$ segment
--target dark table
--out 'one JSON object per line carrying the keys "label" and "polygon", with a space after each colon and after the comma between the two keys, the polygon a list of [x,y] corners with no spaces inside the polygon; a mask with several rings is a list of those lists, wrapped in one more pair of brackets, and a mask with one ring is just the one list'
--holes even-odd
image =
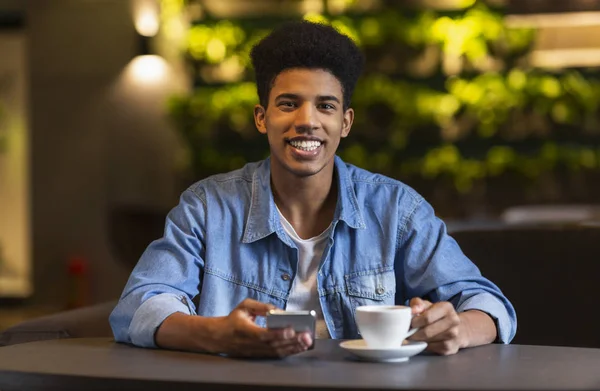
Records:
{"label": "dark table", "polygon": [[28,343],[0,348],[0,391],[17,389],[32,390],[40,389],[81,390],[109,389],[164,390],[272,390],[276,389],[305,390],[327,389],[346,390],[398,389],[407,390],[600,390],[600,349],[514,345],[491,345],[464,350],[453,356],[445,357],[423,354],[413,357],[408,362],[395,364],[366,363],[355,360],[338,346],[339,340],[318,340],[315,350],[282,360],[245,360],[183,352],[143,349],[115,343],[109,339],[65,339]]}

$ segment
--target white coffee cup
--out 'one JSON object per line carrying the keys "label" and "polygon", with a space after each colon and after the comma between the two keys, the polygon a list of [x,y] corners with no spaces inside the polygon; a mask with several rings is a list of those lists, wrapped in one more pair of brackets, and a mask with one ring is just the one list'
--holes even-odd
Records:
{"label": "white coffee cup", "polygon": [[410,329],[412,317],[412,311],[410,307],[398,305],[384,306],[371,305],[369,306],[360,306],[356,308],[356,322],[360,332],[368,347],[376,349],[382,349],[397,348],[401,346],[404,340],[414,334],[418,329],[416,328]]}

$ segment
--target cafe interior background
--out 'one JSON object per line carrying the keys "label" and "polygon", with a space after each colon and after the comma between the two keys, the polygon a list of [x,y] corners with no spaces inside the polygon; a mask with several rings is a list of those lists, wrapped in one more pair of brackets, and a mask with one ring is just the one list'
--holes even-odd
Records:
{"label": "cafe interior background", "polygon": [[143,248],[160,233],[165,215],[188,184],[215,173],[231,170],[268,156],[267,141],[253,128],[252,107],[257,102],[248,55],[250,47],[282,20],[304,18],[331,24],[354,39],[367,54],[366,69],[352,100],[357,119],[350,136],[341,144],[340,156],[349,162],[404,181],[426,197],[449,226],[511,224],[526,221],[576,223],[598,221],[600,193],[600,0],[397,0],[0,0],[0,330],[27,319],[116,299]]}

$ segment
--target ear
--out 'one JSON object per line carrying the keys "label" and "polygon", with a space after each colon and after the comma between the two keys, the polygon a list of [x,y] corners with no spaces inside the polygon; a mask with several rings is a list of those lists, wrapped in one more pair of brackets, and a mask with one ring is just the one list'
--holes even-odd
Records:
{"label": "ear", "polygon": [[352,124],[353,124],[354,116],[354,111],[352,108],[348,108],[344,113],[343,120],[341,135],[342,139],[343,138],[347,137],[350,132]]}
{"label": "ear", "polygon": [[264,107],[260,105],[255,105],[254,110],[254,116],[255,124],[257,128],[260,133],[265,134],[267,133],[266,122],[266,111]]}

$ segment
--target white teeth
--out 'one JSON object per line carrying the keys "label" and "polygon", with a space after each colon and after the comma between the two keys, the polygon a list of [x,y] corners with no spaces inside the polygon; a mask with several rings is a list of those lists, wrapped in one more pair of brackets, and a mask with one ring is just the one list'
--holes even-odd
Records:
{"label": "white teeth", "polygon": [[317,141],[290,141],[290,144],[296,148],[299,149],[306,151],[311,151],[315,150],[319,147],[321,146],[321,142]]}

